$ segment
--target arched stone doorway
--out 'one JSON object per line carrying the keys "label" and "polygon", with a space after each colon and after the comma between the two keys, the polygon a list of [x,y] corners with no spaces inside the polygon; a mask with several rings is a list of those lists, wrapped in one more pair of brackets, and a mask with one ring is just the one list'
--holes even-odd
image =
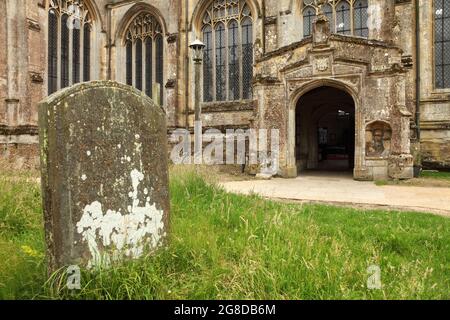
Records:
{"label": "arched stone doorway", "polygon": [[297,169],[299,173],[306,170],[335,171],[339,171],[352,173],[355,166],[355,103],[351,95],[345,91],[334,87],[324,85],[313,89],[305,93],[298,99],[295,110],[295,156]]}

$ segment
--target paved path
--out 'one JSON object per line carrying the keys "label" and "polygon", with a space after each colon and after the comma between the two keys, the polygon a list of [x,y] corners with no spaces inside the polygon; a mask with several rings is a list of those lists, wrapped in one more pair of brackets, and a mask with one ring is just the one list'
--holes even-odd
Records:
{"label": "paved path", "polygon": [[405,186],[377,186],[372,182],[359,182],[352,179],[351,175],[340,173],[307,173],[295,179],[284,179],[278,178],[267,181],[257,180],[224,182],[220,184],[229,192],[247,194],[255,193],[268,198],[313,202],[319,202],[339,204],[371,206],[377,207],[381,206],[396,209],[427,212],[450,216],[450,188],[413,187]]}

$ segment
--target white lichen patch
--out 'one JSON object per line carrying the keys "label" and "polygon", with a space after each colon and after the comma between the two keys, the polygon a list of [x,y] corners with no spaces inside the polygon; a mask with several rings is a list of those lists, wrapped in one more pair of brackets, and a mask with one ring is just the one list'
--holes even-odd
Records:
{"label": "white lichen patch", "polygon": [[138,187],[144,179],[144,175],[139,171],[135,169],[130,173],[133,191],[129,195],[131,200],[131,204],[125,213],[118,211],[109,209],[104,212],[103,206],[99,201],[95,201],[84,208],[82,216],[80,220],[77,224],[77,231],[82,237],[83,241],[87,243],[92,257],[88,264],[88,267],[107,265],[112,261],[118,260],[124,255],[131,258],[139,258],[143,253],[145,247],[156,248],[161,242],[162,237],[165,235],[163,218],[164,214],[163,210],[158,210],[155,204],[152,205],[148,196],[144,205],[140,206],[138,196]]}

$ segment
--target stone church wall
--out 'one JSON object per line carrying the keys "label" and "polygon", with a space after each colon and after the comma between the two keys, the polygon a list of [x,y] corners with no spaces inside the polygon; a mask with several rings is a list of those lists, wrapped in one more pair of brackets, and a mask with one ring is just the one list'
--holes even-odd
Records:
{"label": "stone church wall", "polygon": [[[433,30],[433,1],[419,0],[420,18],[420,56],[416,57],[415,34],[415,0],[369,0],[369,38],[373,48],[370,58],[360,39],[335,36],[334,55],[334,73],[350,72],[359,77],[364,121],[389,121],[393,129],[392,139],[396,140],[395,127],[398,123],[391,119],[392,112],[409,113],[410,137],[402,137],[401,149],[409,148],[417,164],[422,160],[426,168],[450,168],[450,89],[438,90],[434,89]],[[110,79],[125,82],[125,62],[123,30],[133,15],[141,10],[149,10],[158,16],[164,27],[164,99],[162,103],[166,108],[169,128],[192,127],[194,118],[194,66],[188,44],[200,36],[201,15],[209,0],[95,0],[91,1],[95,22],[92,48],[93,54],[92,79]],[[47,0],[0,1],[0,29],[0,45],[7,50],[0,50],[0,158],[10,160],[19,166],[36,163],[37,137],[37,103],[47,95]],[[204,128],[249,128],[269,109],[277,110],[278,103],[284,107],[272,113],[283,130],[287,117],[281,110],[289,104],[289,96],[278,81],[283,81],[277,72],[291,62],[303,63],[310,59],[303,37],[302,0],[248,0],[252,11],[254,35],[254,69],[255,81],[252,100],[202,104]],[[416,110],[416,60],[420,60],[420,110]],[[315,70],[308,68],[298,68],[298,77],[310,77]],[[360,68],[345,62],[350,57],[355,60],[360,59]],[[262,56],[271,58],[272,64],[256,63]],[[267,100],[277,98],[273,105],[267,105]],[[399,76],[401,89],[394,85],[399,82]],[[361,135],[365,135],[365,129],[361,128]],[[420,131],[415,127],[420,121]],[[265,78],[256,78],[265,74]],[[402,97],[398,98],[399,89]]]}

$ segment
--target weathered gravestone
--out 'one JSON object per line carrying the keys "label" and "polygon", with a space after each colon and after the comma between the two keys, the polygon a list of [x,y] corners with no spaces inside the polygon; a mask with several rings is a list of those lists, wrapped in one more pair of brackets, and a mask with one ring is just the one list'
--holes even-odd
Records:
{"label": "weathered gravestone", "polygon": [[142,93],[130,87],[112,81],[95,81],[65,89],[49,97],[39,105],[39,123],[41,152],[42,186],[47,246],[50,270],[69,265],[90,266],[108,265],[114,261],[130,258],[136,258],[164,244],[168,227],[169,207],[166,116],[163,109]]}

